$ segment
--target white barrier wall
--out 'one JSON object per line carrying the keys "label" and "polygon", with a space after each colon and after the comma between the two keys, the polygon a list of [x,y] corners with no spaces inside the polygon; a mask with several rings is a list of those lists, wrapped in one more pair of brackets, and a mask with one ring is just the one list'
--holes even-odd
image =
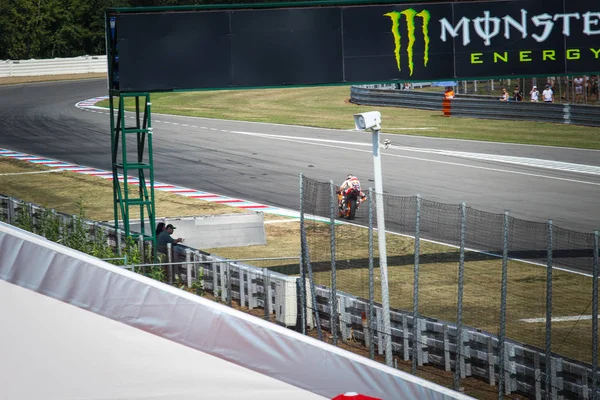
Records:
{"label": "white barrier wall", "polygon": [[[162,222],[174,225],[176,229],[172,236],[176,238],[185,238],[184,245],[195,249],[246,246],[267,244],[264,226],[264,214],[259,212],[249,212],[241,214],[204,215],[200,216],[171,218],[157,218],[156,223]],[[130,232],[141,232],[140,220],[130,221]],[[149,223],[145,222],[145,232],[150,232]]]}
{"label": "white barrier wall", "polygon": [[49,75],[74,74],[95,73],[107,73],[107,59],[106,55],[101,55],[97,56],[83,56],[71,58],[39,59],[21,60],[0,60],[0,77],[34,76]]}
{"label": "white barrier wall", "polygon": [[[452,399],[466,400],[472,398],[435,384],[274,324],[115,266],[30,233],[0,222],[0,279],[93,313],[147,332],[266,376],[316,395],[330,398],[348,391],[355,391],[385,399],[447,400]],[[73,369],[84,366],[90,362],[83,353]],[[268,398],[263,395],[250,397],[237,394],[233,398]],[[8,369],[14,361],[8,358],[3,367]],[[53,332],[53,327],[46,327],[44,332]],[[277,398],[289,398],[280,392]],[[207,395],[211,398],[226,398]],[[67,369],[64,374],[72,375]]]}

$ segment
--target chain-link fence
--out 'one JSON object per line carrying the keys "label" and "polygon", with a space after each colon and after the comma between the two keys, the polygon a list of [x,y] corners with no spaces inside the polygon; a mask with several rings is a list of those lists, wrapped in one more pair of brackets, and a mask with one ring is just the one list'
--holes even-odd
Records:
{"label": "chain-link fence", "polygon": [[383,328],[383,318],[390,318],[393,357],[412,362],[413,373],[424,364],[436,364],[455,372],[455,389],[465,376],[480,376],[499,386],[499,393],[523,392],[539,398],[543,395],[550,399],[568,392],[576,398],[599,398],[598,383],[598,233],[581,233],[560,228],[551,222],[541,223],[518,219],[505,214],[494,214],[462,205],[445,204],[416,197],[384,195],[390,315],[383,316],[378,253],[374,195],[360,205],[355,220],[339,223],[335,185],[301,177],[302,215],[301,231],[309,311],[308,320],[316,325],[318,336],[355,344],[373,357],[384,354],[386,337]]}
{"label": "chain-link fence", "polygon": [[[355,220],[340,224],[335,185],[301,177],[301,217],[302,269],[296,261],[286,262],[283,269],[256,268],[258,264],[273,265],[270,259],[227,260],[188,248],[159,264],[153,263],[152,250],[143,240],[131,242],[108,226],[47,210],[35,205],[0,195],[0,219],[49,238],[88,251],[101,258],[116,257],[119,263],[127,246],[131,256],[124,267],[199,294],[208,292],[217,300],[231,305],[233,301],[254,314],[338,345],[380,360],[406,361],[413,373],[423,373],[423,366],[434,365],[455,373],[454,386],[460,389],[462,378],[476,376],[496,385],[499,394],[519,392],[534,396],[598,399],[598,233],[583,233],[566,230],[552,224],[527,221],[474,209],[463,204],[451,205],[426,200],[419,197],[383,196],[387,233],[386,237],[390,312],[387,316],[382,307],[382,272],[379,268],[374,195],[369,193],[368,200],[360,205]],[[112,253],[97,252],[103,243],[111,245]],[[389,338],[391,342],[391,358],[385,352]],[[390,327],[388,336],[384,327],[387,321]]]}
{"label": "chain-link fence", "polygon": [[552,89],[554,96],[554,102],[564,104],[578,104],[599,105],[598,85],[600,78],[598,75],[583,75],[579,76],[565,76],[538,78],[519,78],[479,81],[475,80],[471,81],[463,81],[457,82],[456,90],[456,94],[469,95],[473,94],[500,97],[502,93],[503,88],[507,90],[512,100],[514,92],[519,92],[523,101],[530,101],[532,88],[535,86],[538,90],[539,94],[539,102],[544,100],[541,98],[543,90],[548,86]]}
{"label": "chain-link fence", "polygon": [[106,261],[128,270],[199,295],[204,295],[216,301],[240,308],[254,315],[285,326],[297,326],[297,278],[269,270],[270,265],[286,263],[294,271],[299,271],[299,257],[288,257],[228,259],[209,254],[203,251],[179,244],[175,246],[168,245],[165,253],[155,253],[151,241],[141,236],[127,238],[122,230],[116,230],[108,224],[87,220],[77,215],[65,214],[7,196],[0,195],[0,222],[5,222]]}

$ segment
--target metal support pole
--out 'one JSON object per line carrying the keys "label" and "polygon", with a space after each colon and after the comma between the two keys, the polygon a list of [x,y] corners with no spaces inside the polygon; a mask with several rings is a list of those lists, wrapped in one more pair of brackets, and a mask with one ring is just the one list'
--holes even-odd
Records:
{"label": "metal support pole", "polygon": [[463,372],[463,321],[463,302],[464,280],[464,262],[465,240],[466,216],[466,204],[463,202],[461,206],[461,216],[460,239],[460,249],[459,264],[458,285],[457,310],[457,344],[456,363],[454,375],[454,390],[459,391],[460,387],[460,382]]}
{"label": "metal support pole", "polygon": [[[312,267],[310,260],[310,254],[307,241],[306,234],[306,230],[304,226],[304,209],[302,206],[301,213],[301,239],[303,252],[302,255],[303,260],[306,266],[310,287],[312,305],[313,313],[315,319],[315,323],[317,330],[318,339],[322,341],[323,337],[322,332],[320,324],[320,318],[318,310],[318,306],[316,298],[316,289],[314,281],[314,277]],[[303,199],[304,194],[302,184],[304,183],[301,183],[301,190],[302,194],[301,198],[303,202]],[[301,177],[302,180],[302,174]]]}
{"label": "metal support pole", "polygon": [[599,231],[594,231],[594,241],[593,272],[592,305],[592,387],[592,400],[600,400],[598,388],[599,387],[598,376],[598,359],[600,355],[598,351],[598,294],[599,264]]}
{"label": "metal support pole", "polygon": [[417,370],[418,356],[420,349],[417,325],[418,327],[418,320],[419,316],[418,312],[419,306],[418,302],[419,298],[419,271],[420,239],[421,200],[420,195],[417,194],[416,199],[416,220],[415,227],[414,262],[414,274],[413,297],[413,336],[412,359],[411,373],[416,374]]}
{"label": "metal support pole", "polygon": [[[140,260],[143,265],[145,262],[145,258],[144,239],[143,235],[140,234],[138,237],[138,244],[140,255]],[[143,226],[143,222],[142,220],[142,224]]]}
{"label": "metal support pole", "polygon": [[[190,288],[192,287],[192,273],[193,265],[191,262],[192,257],[192,253],[190,249],[186,247],[186,263],[187,261],[186,267],[186,271],[187,287]],[[150,255],[153,252],[149,252]],[[150,246],[151,244],[153,242],[150,242]]]}
{"label": "metal support pole", "polygon": [[370,359],[374,359],[374,331],[373,327],[374,323],[374,251],[373,224],[373,189],[369,187],[368,196],[369,205],[368,210],[368,222],[369,228],[368,232],[369,250],[369,294],[368,317],[368,325],[370,341],[369,346],[369,355]]}
{"label": "metal support pole", "polygon": [[8,197],[7,210],[7,223],[10,225],[14,225],[14,203],[12,198],[10,197]]}
{"label": "metal support pole", "polygon": [[311,262],[310,261],[310,254],[308,249],[305,245],[305,258],[310,286],[311,295],[312,309],[314,316],[315,320],[315,324],[317,328],[317,335],[319,340],[323,340],[323,337],[320,322],[320,318],[316,296],[316,290]]}
{"label": "metal support pole", "polygon": [[337,294],[336,287],[336,252],[335,229],[335,215],[336,211],[335,190],[335,186],[332,180],[330,182],[330,234],[331,256],[331,280],[330,317],[330,324],[332,336],[332,344],[337,346],[338,342],[338,334],[337,336],[338,328]]}
{"label": "metal support pole", "polygon": [[547,224],[547,270],[546,293],[546,322],[545,355],[545,374],[546,378],[545,385],[545,399],[551,399],[552,393],[552,364],[551,359],[552,353],[552,293],[553,259],[552,261],[553,253],[553,223],[550,219]]}
{"label": "metal support pole", "polygon": [[306,335],[306,327],[307,323],[306,310],[306,278],[304,265],[305,265],[304,255],[305,253],[304,248],[306,244],[305,240],[306,236],[304,218],[304,196],[303,175],[301,172],[299,176],[300,200],[300,219],[301,247],[299,269],[300,267],[300,301],[301,305],[300,312],[301,333]]}
{"label": "metal support pole", "polygon": [[385,344],[385,358],[387,366],[392,366],[393,359],[392,356],[392,342],[390,320],[390,310],[388,281],[387,258],[384,211],[381,155],[378,129],[374,129],[372,133],[373,152],[374,162],[374,175],[376,195],[377,222],[378,234],[379,253],[382,295],[383,321]]}
{"label": "metal support pole", "polygon": [[[174,279],[174,268],[172,262],[173,262],[172,251],[172,245],[171,243],[167,243],[167,259],[169,264],[168,269],[169,277],[169,283],[173,285]],[[215,282],[216,284],[216,279]]]}
{"label": "metal support pole", "polygon": [[[558,102],[562,103],[562,78],[560,77],[558,77],[557,82],[558,80],[559,90],[559,100]],[[553,87],[552,86],[552,91],[556,94],[555,88]]]}
{"label": "metal support pole", "polygon": [[271,305],[271,294],[270,271],[268,268],[263,268],[264,275],[263,276],[264,294],[265,292],[264,305],[264,319],[268,321],[270,320],[270,316],[272,308]]}
{"label": "metal support pole", "polygon": [[[226,281],[227,295],[227,305],[232,308],[232,270],[231,263],[228,262],[226,265],[226,275],[227,283]],[[267,272],[269,271],[267,267]],[[269,293],[269,291],[266,292]],[[270,285],[270,280],[269,283]]]}
{"label": "metal support pole", "polygon": [[34,234],[37,233],[34,208],[33,203],[29,202],[27,205],[28,214],[31,222],[31,227],[32,231]]}
{"label": "metal support pole", "polygon": [[504,216],[503,233],[503,247],[502,270],[501,297],[500,322],[500,329],[498,338],[499,354],[499,368],[498,391],[498,399],[503,400],[505,393],[505,380],[504,376],[505,372],[505,365],[506,351],[505,346],[506,324],[507,301],[508,255],[508,245],[509,221],[508,212],[505,212]]}

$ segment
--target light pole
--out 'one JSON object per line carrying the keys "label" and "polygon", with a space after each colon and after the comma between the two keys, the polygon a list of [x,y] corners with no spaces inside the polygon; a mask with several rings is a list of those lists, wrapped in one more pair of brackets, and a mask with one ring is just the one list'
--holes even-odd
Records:
{"label": "light pole", "polygon": [[[383,196],[382,171],[379,132],[381,128],[381,114],[377,111],[373,111],[354,115],[355,127],[357,130],[372,131],[372,136],[375,186],[376,207],[378,235],[379,255],[379,261],[381,280],[381,285],[383,316],[383,322],[385,345],[385,357],[387,366],[392,366],[392,341],[390,321],[389,289],[388,278],[387,257],[385,227]],[[386,140],[385,146],[389,146],[389,141]]]}

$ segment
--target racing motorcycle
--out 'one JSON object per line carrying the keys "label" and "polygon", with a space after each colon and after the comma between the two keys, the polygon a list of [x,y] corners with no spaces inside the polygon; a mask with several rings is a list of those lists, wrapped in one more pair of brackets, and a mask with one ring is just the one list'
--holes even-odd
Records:
{"label": "racing motorcycle", "polygon": [[360,195],[359,191],[355,188],[350,188],[345,191],[346,193],[345,200],[343,193],[338,190],[339,217],[343,218],[347,218],[349,220],[354,220],[356,212],[360,203]]}

